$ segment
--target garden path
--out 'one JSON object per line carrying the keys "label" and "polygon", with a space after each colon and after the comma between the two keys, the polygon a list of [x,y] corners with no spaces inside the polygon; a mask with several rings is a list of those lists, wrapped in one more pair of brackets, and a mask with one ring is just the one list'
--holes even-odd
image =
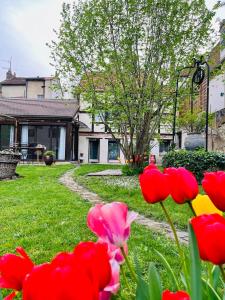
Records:
{"label": "garden path", "polygon": [[[101,197],[100,198],[97,194],[90,191],[86,188],[77,183],[73,177],[74,169],[67,171],[64,175],[60,177],[59,181],[72,191],[79,194],[85,201],[89,201],[90,202],[94,205],[100,203],[104,203],[104,202]],[[173,233],[169,225],[165,222],[159,222],[146,217],[138,213],[138,217],[135,221],[136,223],[144,226],[151,230],[158,232],[163,233],[168,237],[172,239],[174,239]],[[181,243],[186,244],[188,243],[188,233],[185,231],[177,230],[177,234],[179,239]]]}

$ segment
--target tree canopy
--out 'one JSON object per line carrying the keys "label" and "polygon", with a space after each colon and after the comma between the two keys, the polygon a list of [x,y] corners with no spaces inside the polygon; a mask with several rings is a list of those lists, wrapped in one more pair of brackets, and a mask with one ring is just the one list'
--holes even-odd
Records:
{"label": "tree canopy", "polygon": [[211,22],[214,12],[207,9],[204,0],[187,1],[183,0],[90,0],[71,5],[64,3],[62,11],[61,25],[57,35],[57,40],[51,44],[53,61],[59,75],[70,80],[73,84],[75,94],[82,94],[82,99],[88,103],[90,113],[99,115],[102,121],[113,135],[119,133],[122,139],[121,146],[127,159],[135,154],[142,154],[149,149],[149,145],[155,134],[165,113],[169,111],[173,102],[175,86],[174,82],[177,68],[190,63],[193,57],[197,55],[199,50],[207,46],[211,31]]}

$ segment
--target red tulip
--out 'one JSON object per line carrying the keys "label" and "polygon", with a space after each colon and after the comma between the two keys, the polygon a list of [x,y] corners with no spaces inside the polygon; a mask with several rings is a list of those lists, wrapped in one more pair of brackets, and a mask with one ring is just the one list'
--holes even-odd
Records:
{"label": "red tulip", "polygon": [[198,245],[200,256],[202,260],[209,261],[217,265],[225,264],[225,219],[218,214],[212,214],[210,215],[201,215],[192,219],[191,222],[193,229],[195,233]]}
{"label": "red tulip", "polygon": [[133,221],[136,218],[137,214],[133,212],[129,212],[126,204],[118,202],[113,202],[108,204],[102,205],[98,204],[91,208],[88,214],[87,220],[87,224],[90,229],[100,238],[104,241],[115,245],[119,247],[123,246],[129,237],[130,233],[130,226]]}
{"label": "red tulip", "polygon": [[188,201],[195,199],[198,194],[198,184],[196,179],[194,175],[189,171],[184,168],[180,167],[181,168],[175,168],[171,167],[173,168],[168,168],[164,170],[164,174],[168,174],[169,178],[170,186],[170,193],[174,201],[179,204],[182,204]]}
{"label": "red tulip", "polygon": [[81,265],[81,267],[85,269],[89,277],[91,278],[92,282],[96,281],[97,287],[98,285],[98,290],[103,290],[109,283],[111,279],[111,267],[109,262],[110,258],[108,254],[108,245],[105,243],[82,242],[74,249],[74,253],[77,262]]}
{"label": "red tulip", "polygon": [[20,255],[20,256],[12,254],[6,254],[0,257],[0,288],[14,289],[15,290],[20,291],[22,288],[23,282],[25,277],[32,269],[34,265],[33,263],[24,250],[20,247],[19,246],[16,250]]}
{"label": "red tulip", "polygon": [[190,300],[190,297],[186,292],[182,291],[172,292],[168,290],[167,290],[163,292],[162,296],[162,300]]}
{"label": "red tulip", "polygon": [[81,243],[75,248],[73,253],[68,253],[64,252],[60,253],[49,263],[34,267],[31,273],[25,278],[23,289],[23,300],[85,300],[99,300],[99,293],[110,283],[112,271],[109,259],[107,245],[90,242],[84,242],[86,243]]}
{"label": "red tulip", "polygon": [[96,287],[91,281],[84,270],[80,267],[73,265],[72,266],[67,264],[56,267],[54,264],[44,264],[39,266],[34,267],[32,271],[26,278],[24,282],[23,293],[23,300],[81,300],[98,300],[99,296],[98,297],[99,292]]}
{"label": "red tulip", "polygon": [[140,185],[144,199],[149,203],[153,203],[160,202],[164,200],[168,197],[169,193],[169,185],[168,176],[162,173],[156,168],[152,168],[145,170],[144,173],[139,176]]}
{"label": "red tulip", "polygon": [[149,165],[144,168],[143,173],[145,173],[147,171],[154,169],[158,169],[156,165],[154,163],[150,163]]}
{"label": "red tulip", "polygon": [[222,211],[225,211],[225,172],[221,171],[216,171],[218,172],[209,172],[204,174],[204,179],[203,177],[202,185],[204,190],[217,208]]}

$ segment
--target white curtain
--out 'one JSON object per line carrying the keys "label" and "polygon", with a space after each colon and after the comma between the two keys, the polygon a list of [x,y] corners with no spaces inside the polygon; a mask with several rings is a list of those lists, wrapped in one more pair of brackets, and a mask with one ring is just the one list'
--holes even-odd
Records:
{"label": "white curtain", "polygon": [[21,139],[21,143],[23,146],[27,146],[28,144],[28,125],[22,125],[22,130]]}
{"label": "white curtain", "polygon": [[14,143],[14,127],[12,124],[10,127],[10,147],[12,147]]}
{"label": "white curtain", "polygon": [[64,127],[60,127],[60,137],[59,144],[58,159],[61,160],[65,160],[65,154],[66,138],[66,128]]}
{"label": "white curtain", "polygon": [[[28,146],[28,125],[22,125],[21,141],[21,145],[22,147],[24,146]],[[23,161],[25,159],[27,159],[28,150],[26,149],[21,148],[22,157]]]}

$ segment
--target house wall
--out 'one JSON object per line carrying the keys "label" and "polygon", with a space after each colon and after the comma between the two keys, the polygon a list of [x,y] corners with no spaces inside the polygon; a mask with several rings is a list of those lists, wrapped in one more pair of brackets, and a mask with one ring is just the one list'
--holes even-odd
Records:
{"label": "house wall", "polygon": [[12,98],[24,98],[26,94],[26,88],[25,84],[24,86],[18,86],[20,85],[16,86],[11,85],[5,86],[3,84],[2,89],[2,97],[7,98],[7,97]]}
{"label": "house wall", "polygon": [[[90,134],[86,133],[82,133],[80,132],[79,136],[79,140],[78,157],[82,164],[83,163],[89,163],[89,140],[92,139],[99,139],[99,163],[117,163],[122,162],[120,163],[125,163],[125,161],[124,156],[120,148],[120,156],[119,160],[111,161],[108,160],[108,141],[112,138],[111,135],[107,134],[91,133]],[[84,155],[82,157],[81,153],[82,154]]]}
{"label": "house wall", "polygon": [[44,81],[27,81],[27,93],[26,98],[37,99],[38,97],[38,95],[44,95],[44,91],[43,87],[44,85]]}
{"label": "house wall", "polygon": [[212,114],[213,113],[224,108],[225,106],[225,74],[220,74],[222,75],[219,75],[210,80],[209,91],[209,110]]}

